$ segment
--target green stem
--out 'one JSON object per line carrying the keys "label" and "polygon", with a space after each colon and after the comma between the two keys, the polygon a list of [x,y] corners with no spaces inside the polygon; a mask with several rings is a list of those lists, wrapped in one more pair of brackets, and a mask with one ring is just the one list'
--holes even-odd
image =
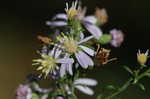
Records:
{"label": "green stem", "polygon": [[131,77],[122,87],[117,90],[117,92],[115,92],[111,95],[105,98],[106,99],[111,99],[116,96],[120,94],[122,92],[128,88],[131,83],[133,79]]}
{"label": "green stem", "polygon": [[[145,73],[149,73],[150,71],[150,69],[149,69],[143,73],[139,75],[140,71],[145,67],[141,67],[140,69],[135,72],[135,79],[130,78],[124,85],[111,95],[105,98],[106,99],[111,99],[116,96],[118,95],[129,87],[130,84],[135,84],[147,74]],[[131,81],[135,80],[134,81],[134,82]]]}
{"label": "green stem", "polygon": [[145,75],[146,77],[146,74],[150,72],[150,69],[149,69],[137,77],[137,81],[138,81],[144,77]]}
{"label": "green stem", "polygon": [[145,67],[143,66],[142,66],[137,70],[135,72],[133,84],[136,84],[138,82],[138,78],[139,78],[141,74],[140,75],[141,70]]}

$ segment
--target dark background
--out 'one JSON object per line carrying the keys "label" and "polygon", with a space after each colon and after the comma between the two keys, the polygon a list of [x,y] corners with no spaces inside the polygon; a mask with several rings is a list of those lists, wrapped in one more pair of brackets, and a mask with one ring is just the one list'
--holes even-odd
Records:
{"label": "dark background", "polygon": [[[36,40],[36,36],[42,32],[45,35],[49,28],[45,26],[45,21],[51,18],[55,13],[64,12],[65,4],[66,1],[72,2],[69,0],[6,0],[0,2],[0,45],[0,99],[12,99],[15,89],[19,84],[24,82],[27,74],[33,70],[31,65],[32,63],[32,59],[36,57],[36,50],[40,47],[40,43]],[[109,23],[101,28],[107,33],[110,29],[116,28],[121,29],[125,32],[125,41],[121,47],[116,49],[112,48],[112,52],[114,57],[118,57],[118,60],[96,70],[90,71],[87,76],[89,77],[93,77],[99,80],[99,84],[96,88],[96,94],[100,93],[99,89],[104,85],[110,83],[120,85],[124,83],[129,76],[127,72],[122,69],[122,65],[128,65],[133,69],[137,66],[136,59],[136,54],[138,49],[142,49],[144,51],[149,48],[149,41],[150,41],[149,37],[150,25],[149,26],[150,18],[150,5],[149,7],[150,1],[148,0],[82,0],[83,4],[88,7],[88,14],[94,14],[95,7],[106,8],[108,12],[109,16]],[[123,99],[134,99],[132,98],[141,99],[149,99],[150,95],[150,79],[143,79],[143,83],[146,87],[147,90],[144,92],[140,90],[140,89],[136,87],[132,87],[121,95]],[[79,93],[79,97],[85,97],[87,96]],[[89,97],[86,99],[96,99],[93,97]]]}

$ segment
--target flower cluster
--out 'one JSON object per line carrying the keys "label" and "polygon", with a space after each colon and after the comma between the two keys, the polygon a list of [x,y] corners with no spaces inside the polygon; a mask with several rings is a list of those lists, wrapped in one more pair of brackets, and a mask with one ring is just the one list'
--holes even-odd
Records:
{"label": "flower cluster", "polygon": [[[42,99],[77,99],[77,96],[75,94],[75,89],[77,89],[84,93],[88,95],[93,95],[94,91],[88,86],[96,86],[98,82],[96,80],[88,78],[84,78],[80,75],[80,71],[85,70],[92,68],[96,65],[95,60],[97,58],[100,65],[108,64],[108,62],[117,59],[108,59],[111,51],[101,47],[102,45],[110,43],[113,47],[119,47],[124,40],[124,36],[122,30],[112,29],[110,33],[104,34],[100,27],[108,22],[108,15],[106,9],[102,8],[96,8],[94,15],[86,16],[87,7],[82,8],[78,1],[74,1],[70,7],[68,3],[66,3],[65,13],[60,13],[55,15],[51,20],[46,22],[46,24],[54,29],[54,34],[52,37],[38,36],[37,38],[42,42],[44,46],[38,51],[40,58],[34,59],[32,65],[36,67],[36,70],[40,73],[38,77],[47,79],[52,78],[56,82],[56,86],[54,87],[53,91],[49,92],[50,91],[44,91],[38,87],[31,88],[30,84],[24,85],[20,85],[17,91],[17,99],[31,99],[34,97],[39,97]],[[37,92],[43,95],[38,96]],[[93,45],[97,45],[100,47],[98,48]],[[37,82],[31,82],[35,84]],[[141,57],[143,56],[138,56]],[[36,99],[40,98],[35,98]]]}

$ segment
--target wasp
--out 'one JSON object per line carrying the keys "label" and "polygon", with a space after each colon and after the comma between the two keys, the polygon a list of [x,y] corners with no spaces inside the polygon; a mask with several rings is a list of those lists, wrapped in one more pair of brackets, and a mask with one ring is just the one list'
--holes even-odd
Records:
{"label": "wasp", "polygon": [[109,62],[116,60],[118,58],[113,58],[109,59],[111,50],[106,49],[104,48],[100,48],[100,46],[99,44],[96,52],[96,55],[95,55],[98,60],[99,64],[105,65],[106,64]]}

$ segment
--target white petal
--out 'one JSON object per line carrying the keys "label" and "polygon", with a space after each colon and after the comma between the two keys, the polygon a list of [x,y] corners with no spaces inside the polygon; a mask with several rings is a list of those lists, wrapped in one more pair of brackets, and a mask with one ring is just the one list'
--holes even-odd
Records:
{"label": "white petal", "polygon": [[67,66],[67,70],[71,76],[72,74],[73,76],[72,65],[73,64],[68,64]]}
{"label": "white petal", "polygon": [[80,40],[83,40],[84,39],[84,35],[81,31],[80,36]]}
{"label": "white petal", "polygon": [[93,34],[92,36],[89,36],[85,38],[80,40],[78,43],[79,44],[83,43],[93,38]]}
{"label": "white petal", "polygon": [[41,54],[42,53],[46,54],[48,51],[48,50],[47,46],[43,46],[41,50]]}
{"label": "white petal", "polygon": [[102,35],[102,30],[101,32],[100,28],[97,27],[97,26],[89,24],[85,24],[86,29],[96,38],[99,39]]}
{"label": "white petal", "polygon": [[32,99],[32,91],[29,87],[28,89],[28,93],[26,97],[26,99]]}
{"label": "white petal", "polygon": [[62,49],[61,51],[58,47],[55,52],[55,58],[58,58],[60,55],[62,51]]}
{"label": "white petal", "polygon": [[58,59],[57,58],[56,63],[63,63],[66,64],[64,63],[71,64],[74,62],[73,58],[64,58],[62,59]]}
{"label": "white petal", "polygon": [[63,21],[58,21],[50,22],[52,21],[48,21],[45,23],[49,26],[53,26],[57,27],[66,26],[67,24],[67,22]]}
{"label": "white petal", "polygon": [[53,20],[58,19],[62,19],[67,20],[68,18],[66,14],[64,13],[58,13],[60,14],[56,14],[53,18]]}
{"label": "white petal", "polygon": [[76,62],[75,67],[78,68],[79,66],[78,62],[77,64]]}
{"label": "white petal", "polygon": [[66,67],[67,64],[62,64],[60,68],[60,77],[63,77],[66,73],[66,69],[67,65]]}
{"label": "white petal", "polygon": [[88,95],[93,95],[94,94],[93,90],[86,86],[76,85],[75,87],[82,92]]}
{"label": "white petal", "polygon": [[87,53],[92,56],[94,56],[94,52],[95,54],[94,50],[91,49],[85,46],[80,45],[79,47],[81,48]]}
{"label": "white petal", "polygon": [[83,61],[90,66],[93,66],[94,65],[93,61],[88,55],[81,51],[80,52],[80,57],[82,57]]}
{"label": "white petal", "polygon": [[140,48],[138,51],[138,54],[141,54]]}
{"label": "white petal", "polygon": [[97,81],[93,79],[85,78],[80,78],[76,80],[75,80],[74,84],[79,84],[84,85],[93,86],[97,85]]}
{"label": "white petal", "polygon": [[96,24],[97,20],[95,16],[87,16],[82,20],[85,22],[92,24]]}
{"label": "white petal", "polygon": [[78,61],[81,66],[81,67],[86,69],[88,66],[88,65],[85,61],[81,54],[80,53],[80,52],[76,53],[75,54],[75,55]]}
{"label": "white petal", "polygon": [[65,99],[61,96],[57,96],[56,99]]}
{"label": "white petal", "polygon": [[50,56],[54,56],[54,55],[56,48],[57,47],[53,47],[53,49],[47,54]]}
{"label": "white petal", "polygon": [[148,56],[149,50],[147,50],[145,54],[145,56]]}

